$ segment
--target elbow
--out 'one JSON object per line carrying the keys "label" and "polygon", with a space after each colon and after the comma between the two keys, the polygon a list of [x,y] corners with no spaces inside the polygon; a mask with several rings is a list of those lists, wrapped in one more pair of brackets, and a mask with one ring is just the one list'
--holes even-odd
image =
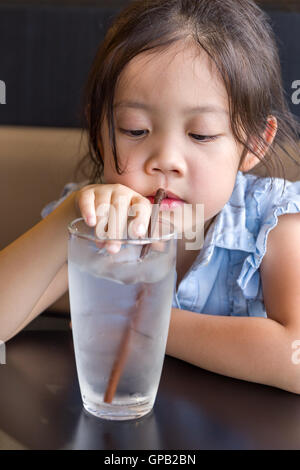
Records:
{"label": "elbow", "polygon": [[289,385],[289,387],[286,387],[286,391],[287,391],[294,394],[299,395],[300,395],[300,373],[298,370],[298,376],[294,378],[294,379]]}
{"label": "elbow", "polygon": [[268,369],[272,371],[272,377],[271,381],[273,386],[294,394],[300,395],[300,335],[299,328],[297,329],[286,328],[284,332],[285,336],[280,338],[280,341],[276,342],[276,351],[271,362],[275,366]]}
{"label": "elbow", "polygon": [[297,395],[300,395],[300,328],[298,323],[291,322],[282,326],[280,335],[276,340],[276,346],[273,351],[275,353],[273,357],[273,374],[274,385],[284,390]]}
{"label": "elbow", "polygon": [[281,372],[281,379],[279,380],[274,379],[267,384],[287,392],[292,393],[296,395],[300,395],[300,376],[299,378],[300,373],[298,370],[298,372],[294,374],[290,373],[288,377],[287,372],[286,370],[283,372]]}
{"label": "elbow", "polygon": [[290,392],[295,394],[300,395],[300,360],[298,364],[294,364],[294,369],[291,375],[292,375],[292,377],[290,383]]}
{"label": "elbow", "polygon": [[295,330],[294,332],[291,343],[290,341],[291,353],[291,358],[290,356],[291,364],[291,392],[300,395],[300,339],[293,339],[296,337],[300,338],[300,334],[298,329],[297,333]]}
{"label": "elbow", "polygon": [[[300,395],[300,340],[291,339],[289,336],[289,364],[283,373],[285,372],[289,374],[288,386],[284,388],[290,392],[295,394]],[[300,338],[300,334],[296,335]],[[292,336],[295,338],[295,335]]]}

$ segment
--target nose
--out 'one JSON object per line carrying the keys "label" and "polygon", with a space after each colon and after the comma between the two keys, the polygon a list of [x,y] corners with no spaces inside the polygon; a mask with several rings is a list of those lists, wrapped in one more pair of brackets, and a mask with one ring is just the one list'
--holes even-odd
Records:
{"label": "nose", "polygon": [[178,148],[174,145],[165,145],[158,148],[152,152],[151,156],[147,159],[146,164],[146,172],[152,175],[158,172],[160,172],[166,175],[183,176],[186,170],[186,163],[184,157]]}

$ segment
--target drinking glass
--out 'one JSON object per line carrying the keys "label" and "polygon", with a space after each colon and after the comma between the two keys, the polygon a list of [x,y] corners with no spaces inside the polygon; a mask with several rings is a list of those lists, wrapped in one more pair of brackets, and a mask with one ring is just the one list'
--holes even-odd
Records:
{"label": "drinking glass", "polygon": [[[122,249],[113,255],[106,250],[105,243],[108,239],[94,236],[95,229],[86,225],[82,217],[68,224],[69,237],[68,248],[68,269],[70,304],[73,338],[78,379],[84,408],[97,417],[113,420],[124,420],[140,418],[152,410],[156,397],[163,365],[169,326],[176,271],[176,234],[171,223],[159,218],[152,238],[120,239]],[[147,254],[141,259],[141,251],[145,244],[150,245]]]}

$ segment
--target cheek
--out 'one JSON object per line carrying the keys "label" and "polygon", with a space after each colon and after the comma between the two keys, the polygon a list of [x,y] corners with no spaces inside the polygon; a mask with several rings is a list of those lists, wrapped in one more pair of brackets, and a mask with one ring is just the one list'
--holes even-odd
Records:
{"label": "cheek", "polygon": [[105,155],[104,160],[104,167],[103,174],[105,183],[109,184],[113,184],[118,182],[117,180],[119,175],[118,175],[116,171],[113,157],[109,158],[108,159]]}
{"label": "cheek", "polygon": [[[112,150],[108,142],[108,139],[105,139],[104,147],[103,148],[104,152],[103,159],[104,163],[104,167],[103,174],[105,183],[110,184],[118,184],[116,183],[124,184],[123,182],[124,176],[118,174],[116,168],[115,161]],[[120,170],[124,170],[124,165],[122,160],[120,157],[120,153],[118,150],[118,162]]]}
{"label": "cheek", "polygon": [[[129,187],[138,192],[142,192],[143,182],[141,177],[142,173],[142,166],[141,159],[133,155],[129,155],[129,152],[124,152],[124,149],[121,145],[117,146],[117,151],[119,168],[123,173],[120,175],[118,174],[115,166],[115,162],[111,147],[107,142],[105,142],[103,159],[104,161],[104,169],[103,174],[104,178],[104,182],[108,184],[122,184]],[[138,189],[139,183],[142,187]],[[124,153],[128,156],[125,159]]]}
{"label": "cheek", "polygon": [[119,166],[123,174],[119,175],[116,170],[113,155],[104,158],[104,169],[103,173],[104,179],[104,183],[109,184],[121,184],[126,186],[137,192],[142,192],[142,188],[138,188],[138,182],[142,180],[141,175],[129,168],[129,166],[123,165],[119,157]]}
{"label": "cheek", "polygon": [[206,186],[206,194],[204,195],[205,207],[204,205],[205,215],[205,219],[210,218],[220,212],[226,204],[230,198],[234,187],[235,178],[230,175],[223,175],[223,178],[215,177],[212,183]]}
{"label": "cheek", "polygon": [[123,181],[126,180],[126,162],[124,159],[124,152],[122,146],[118,141],[117,136],[116,137],[118,164],[121,171],[125,170],[125,175],[118,175],[116,168],[115,161],[109,139],[109,137],[107,121],[105,119],[101,132],[101,139],[102,145],[100,146],[103,159],[104,166],[103,173],[104,182],[108,184],[118,184],[116,183],[125,184],[127,183]]}
{"label": "cheek", "polygon": [[191,175],[193,175],[193,181],[190,187],[191,191],[191,203],[197,203],[204,204],[204,211],[206,220],[220,212],[231,196],[235,183],[237,171],[237,166],[227,159],[216,158],[215,160],[200,166],[200,164],[191,166]]}

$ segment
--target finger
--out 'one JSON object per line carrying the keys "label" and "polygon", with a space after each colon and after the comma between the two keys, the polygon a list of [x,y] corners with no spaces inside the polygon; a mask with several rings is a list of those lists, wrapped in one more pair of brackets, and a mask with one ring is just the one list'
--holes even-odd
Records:
{"label": "finger", "polygon": [[103,193],[104,192],[97,192],[95,195],[95,201],[96,213],[97,223],[95,233],[98,238],[107,238],[107,228],[106,228],[108,221],[109,213],[111,202],[111,191]]}
{"label": "finger", "polygon": [[105,245],[105,242],[101,242],[95,241],[95,244],[98,249],[102,249]]}
{"label": "finger", "polygon": [[158,252],[164,252],[166,248],[166,242],[162,241],[156,241],[151,243],[151,249]]}
{"label": "finger", "polygon": [[134,196],[131,201],[130,211],[130,215],[134,217],[132,221],[130,222],[129,227],[128,233],[131,238],[142,237],[147,236],[147,233],[152,211],[152,205],[150,201],[144,197]]}
{"label": "finger", "polygon": [[[95,242],[94,242],[97,248],[100,249],[106,248],[109,253],[113,254],[119,252],[121,247],[121,242],[115,241],[99,241],[95,240]],[[95,229],[95,236],[98,237],[98,234],[97,236],[96,232],[98,225]]]}
{"label": "finger", "polygon": [[92,188],[88,189],[80,190],[78,196],[78,206],[82,216],[84,219],[87,225],[92,226],[96,224],[95,205],[94,203],[95,199],[94,189]]}
{"label": "finger", "polygon": [[118,194],[112,193],[110,206],[109,210],[108,223],[107,235],[109,239],[126,239],[127,237],[128,210],[130,204],[131,196],[123,194]]}
{"label": "finger", "polygon": [[114,241],[109,241],[105,243],[105,247],[108,252],[112,254],[115,254],[119,252],[121,248],[122,244],[122,242],[117,240],[112,240]]}

